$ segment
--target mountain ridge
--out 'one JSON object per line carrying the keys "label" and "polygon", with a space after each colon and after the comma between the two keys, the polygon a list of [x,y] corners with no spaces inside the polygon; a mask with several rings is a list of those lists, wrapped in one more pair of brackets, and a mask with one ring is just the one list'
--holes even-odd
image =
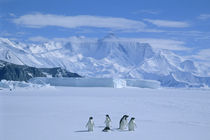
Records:
{"label": "mountain ridge", "polygon": [[170,51],[166,50],[162,50],[154,51],[152,47],[149,44],[117,37],[113,33],[101,39],[93,39],[82,37],[73,37],[63,41],[51,41],[40,44],[32,44],[16,43],[6,39],[0,39],[1,52],[10,51],[8,59],[6,59],[5,53],[1,53],[0,60],[16,63],[23,63],[26,65],[32,66],[40,68],[43,67],[47,68],[60,67],[87,77],[102,77],[125,78],[135,78],[155,80],[162,82],[162,86],[169,86],[176,87],[176,84],[166,84],[169,79],[175,83],[184,83],[183,86],[203,86],[207,85],[210,86],[209,77],[202,74],[200,68],[195,66],[194,62],[190,60],[186,60]]}

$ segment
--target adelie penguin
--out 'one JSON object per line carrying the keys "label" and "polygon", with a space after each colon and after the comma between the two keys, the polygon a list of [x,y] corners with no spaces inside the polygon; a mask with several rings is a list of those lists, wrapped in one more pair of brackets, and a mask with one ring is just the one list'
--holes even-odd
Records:
{"label": "adelie penguin", "polygon": [[106,126],[107,127],[111,127],[111,120],[108,114],[106,116],[105,122],[104,122]]}
{"label": "adelie penguin", "polygon": [[104,132],[108,132],[108,131],[112,129],[110,129],[111,125],[111,120],[109,116],[110,115],[106,115],[106,117],[105,122],[104,122],[106,126],[102,131]]}
{"label": "adelie penguin", "polygon": [[130,131],[134,131],[137,126],[135,122],[135,119],[136,118],[132,117],[129,122],[128,125],[128,130]]}
{"label": "adelie penguin", "polygon": [[124,115],[121,119],[119,123],[119,129],[121,130],[125,130],[127,126],[127,119],[129,116],[128,115]]}
{"label": "adelie penguin", "polygon": [[93,117],[89,117],[89,119],[86,125],[86,126],[88,129],[88,131],[93,131],[94,124]]}

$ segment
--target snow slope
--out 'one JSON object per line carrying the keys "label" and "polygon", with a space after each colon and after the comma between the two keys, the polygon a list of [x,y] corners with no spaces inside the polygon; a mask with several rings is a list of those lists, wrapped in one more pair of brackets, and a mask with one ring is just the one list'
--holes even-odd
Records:
{"label": "snow slope", "polygon": [[199,87],[206,86],[210,86],[209,68],[204,66],[199,65],[190,60],[186,60],[179,56],[167,50],[156,50],[154,51],[150,45],[146,43],[142,43],[137,40],[119,38],[111,34],[101,39],[80,37],[72,37],[66,40],[55,41],[51,41],[41,44],[27,44],[11,41],[4,38],[0,38],[0,59],[6,61],[19,64],[24,64],[36,67],[61,67],[70,71],[86,77],[125,78],[132,78],[156,80],[160,81],[162,86],[169,86],[176,87],[176,84],[164,84],[170,79],[170,83],[179,83],[180,87],[191,86]]}
{"label": "snow slope", "polygon": [[[210,135],[209,131],[210,129],[210,90],[195,90],[173,89],[158,89],[154,90],[150,89],[132,88],[121,89],[111,88],[66,88],[56,87],[58,88],[24,89],[17,89],[12,91],[0,90],[0,139],[3,140],[99,140],[131,140],[210,140]],[[136,131],[132,132],[127,131],[121,132],[117,130],[119,121],[123,114],[129,114],[129,119],[134,116],[136,119],[137,127]],[[105,114],[109,114],[111,118],[113,131],[109,132],[101,132],[104,127]],[[85,126],[90,116],[94,117],[95,127],[93,132],[86,132],[87,128]]]}

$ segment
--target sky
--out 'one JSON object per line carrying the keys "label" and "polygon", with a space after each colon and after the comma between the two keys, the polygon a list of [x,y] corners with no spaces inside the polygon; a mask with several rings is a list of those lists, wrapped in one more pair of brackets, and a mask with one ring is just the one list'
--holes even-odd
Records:
{"label": "sky", "polygon": [[56,0],[0,0],[0,37],[3,37],[15,40],[29,41],[36,42],[41,42],[58,38],[67,38],[71,36],[75,36],[96,37],[101,38],[109,33],[114,33],[117,37],[132,38],[137,38],[144,42],[148,42],[155,48],[168,49],[187,58],[202,62],[207,64],[210,63],[210,0]]}

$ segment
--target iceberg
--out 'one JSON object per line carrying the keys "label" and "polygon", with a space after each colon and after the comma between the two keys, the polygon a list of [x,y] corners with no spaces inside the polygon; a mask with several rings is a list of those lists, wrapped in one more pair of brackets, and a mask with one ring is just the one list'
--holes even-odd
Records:
{"label": "iceberg", "polygon": [[113,80],[110,78],[73,78],[57,77],[49,78],[43,77],[39,77],[37,78],[33,78],[28,81],[35,84],[50,84],[52,86],[58,86],[75,87],[113,87]]}
{"label": "iceberg", "polygon": [[155,89],[156,88],[160,88],[160,82],[158,81],[153,80],[149,80],[135,79],[128,79],[127,78],[126,83],[128,87],[132,87],[147,88],[151,88]]}
{"label": "iceberg", "polygon": [[52,86],[56,86],[75,87],[102,87],[121,88],[132,87],[147,88],[159,88],[160,86],[160,82],[151,80],[132,79],[124,79],[106,78],[75,78],[55,77],[51,78],[47,77],[37,77],[29,80],[29,82],[33,83],[34,84],[39,84],[44,85],[48,84]]}
{"label": "iceberg", "polygon": [[127,83],[125,79],[113,79],[113,85],[114,83],[113,87],[116,88],[123,88],[127,86]]}
{"label": "iceberg", "polygon": [[25,89],[30,88],[28,89],[33,88],[39,88],[48,87],[52,87],[48,84],[42,83],[43,84],[38,84],[22,81],[15,81],[1,80],[0,83],[0,88],[2,89],[6,89],[15,90],[17,88],[27,88]]}

